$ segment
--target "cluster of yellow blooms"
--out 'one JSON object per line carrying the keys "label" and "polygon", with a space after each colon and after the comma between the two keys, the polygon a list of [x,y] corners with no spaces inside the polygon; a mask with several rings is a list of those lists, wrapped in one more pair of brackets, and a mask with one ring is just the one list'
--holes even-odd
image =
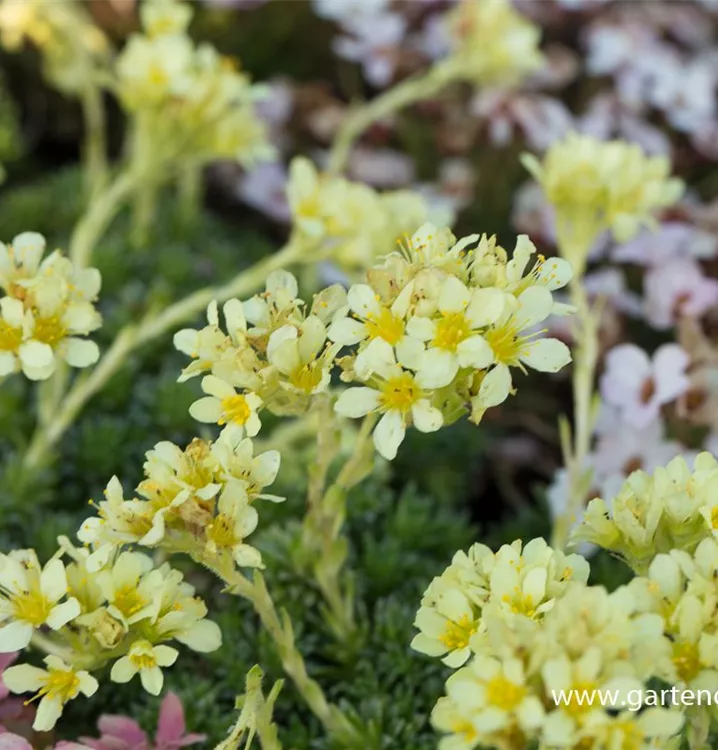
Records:
{"label": "cluster of yellow blooms", "polygon": [[55,372],[60,358],[72,366],[81,368],[94,364],[99,356],[99,349],[94,342],[81,338],[100,327],[102,318],[93,306],[100,289],[101,279],[99,271],[93,268],[76,269],[70,260],[56,250],[43,260],[46,244],[42,236],[33,232],[26,232],[14,238],[10,245],[0,244],[0,377],[20,371],[33,380],[45,380]]}
{"label": "cluster of yellow blooms", "polygon": [[18,50],[25,40],[29,40],[42,52],[45,76],[60,90],[67,93],[80,94],[87,85],[91,83],[98,70],[106,68],[110,58],[110,46],[106,37],[93,22],[79,3],[57,2],[53,0],[4,0],[0,5],[0,38],[4,47],[12,52]]}
{"label": "cluster of yellow blooms", "polygon": [[[671,747],[686,718],[695,723],[705,709],[696,703],[674,703],[672,708],[657,708],[657,700],[650,702],[649,680],[659,680],[677,690],[718,690],[718,628],[714,617],[718,603],[718,545],[715,521],[718,491],[718,460],[706,453],[699,455],[692,473],[680,457],[652,474],[635,471],[609,506],[601,499],[593,500],[572,541],[590,540],[621,556],[639,575],[610,594],[598,586],[587,586],[588,563],[581,557],[552,550],[541,539],[504,546],[495,554],[481,544],[456,554],[450,566],[427,589],[414,623],[420,631],[411,644],[416,650],[442,660],[456,671],[446,682],[446,696],[438,701],[431,719],[438,730],[448,735],[438,745],[444,750],[467,750],[479,746],[515,750],[536,739],[544,747]],[[631,693],[644,702],[630,701]]]}
{"label": "cluster of yellow blooms", "polygon": [[607,501],[601,498],[595,498],[589,502],[583,521],[573,532],[572,538],[574,542],[590,541],[620,556],[636,573],[644,574],[655,555],[676,549],[692,551],[707,534],[718,534],[718,460],[708,453],[702,453],[696,458],[694,472],[690,470],[683,457],[676,457],[665,467],[659,467],[651,475],[639,469],[629,476],[615,497]]}
{"label": "cluster of yellow blooms", "polygon": [[287,196],[292,214],[294,231],[304,247],[317,250],[351,276],[363,275],[376,259],[389,253],[394,249],[394,239],[414,230],[431,218],[429,206],[421,195],[409,190],[397,190],[378,193],[364,183],[352,182],[342,177],[318,172],[312,163],[303,156],[292,159],[287,187]]}
{"label": "cluster of yellow blooms", "polygon": [[[5,670],[3,680],[6,687],[16,693],[37,692],[40,702],[33,726],[36,731],[47,731],[54,726],[67,702],[82,694],[89,697],[97,690],[98,682],[90,673],[111,663],[110,680],[120,683],[128,682],[138,673],[142,685],[150,694],[159,695],[163,684],[162,667],[172,666],[178,655],[177,650],[165,643],[174,640],[198,652],[213,651],[221,645],[221,634],[216,624],[206,619],[207,608],[181,574],[166,564],[156,568],[148,555],[127,551],[106,558],[99,567],[89,565],[89,551],[75,547],[65,538],[60,537],[61,550],[42,568],[33,550],[19,550],[0,557],[0,652],[12,652],[26,647],[35,638],[43,639],[43,648],[51,654],[45,658],[45,669],[23,664]],[[61,558],[66,555],[72,560],[66,566]],[[39,632],[49,627],[49,635]]]}
{"label": "cluster of yellow blooms", "polygon": [[685,188],[681,179],[670,178],[670,160],[663,156],[648,157],[638,145],[619,140],[603,142],[589,136],[572,133],[548,149],[542,163],[529,153],[522,156],[522,162],[541,185],[548,201],[555,212],[559,245],[578,272],[582,272],[586,255],[592,243],[602,231],[609,229],[618,242],[624,242],[632,238],[643,225],[655,226],[654,212],[676,202]]}
{"label": "cluster of yellow blooms", "polygon": [[252,503],[258,498],[279,502],[284,499],[262,491],[275,480],[280,464],[280,454],[276,451],[268,451],[255,456],[252,440],[234,431],[224,431],[214,443],[195,438],[184,450],[168,441],[160,442],[147,453],[144,467],[145,479],[135,488],[139,497],[125,499],[120,481],[114,476],[105,490],[105,500],[98,505],[98,516],[87,519],[78,531],[78,538],[92,549],[86,564],[91,571],[106,564],[121,547],[130,544],[151,548],[162,548],[171,553],[184,552],[216,571],[226,572],[235,566],[262,567],[261,557],[258,551],[244,542],[257,526],[258,514]]}
{"label": "cluster of yellow blooms", "polygon": [[[252,86],[247,76],[236,69],[234,61],[223,57],[210,45],[195,45],[186,32],[192,13],[192,6],[172,0],[153,0],[140,6],[143,33],[132,35],[118,58],[116,66],[117,92],[124,107],[138,118],[136,127],[151,134],[152,149],[171,150],[173,154],[201,162],[224,158],[235,159],[245,164],[272,155],[263,124],[255,113],[254,104],[263,91],[260,87]],[[156,158],[150,151],[146,156]]]}
{"label": "cluster of yellow blooms", "polygon": [[448,59],[437,66],[437,74],[470,81],[483,85],[512,85],[520,82],[543,65],[545,59],[539,50],[540,28],[521,15],[508,0],[493,0],[486,2],[479,0],[467,0],[458,4],[448,17],[449,36],[453,45]]}
{"label": "cluster of yellow blooms", "polygon": [[[492,237],[474,235],[457,241],[449,230],[424,225],[398,250],[367,272],[367,283],[353,285],[347,292],[337,284],[316,295],[308,315],[297,297],[296,279],[285,271],[269,275],[266,292],[242,304],[233,299],[224,306],[227,334],[220,330],[216,306],[209,307],[209,325],[200,331],[186,330],[177,333],[174,345],[194,359],[181,376],[185,378],[208,372],[201,385],[207,396],[191,406],[195,418],[252,434],[258,429],[257,409],[266,408],[276,414],[305,413],[313,397],[328,390],[333,366],[340,364],[342,381],[362,383],[341,393],[334,407],[339,414],[354,418],[373,413],[382,415],[373,436],[377,449],[386,459],[393,459],[409,425],[429,433],[469,412],[477,424],[486,409],[504,401],[513,390],[511,368],[556,372],[570,361],[570,352],[561,341],[541,337],[535,327],[549,315],[568,311],[553,300],[552,291],[568,283],[571,268],[562,259],[540,259],[525,273],[535,249],[527,237],[520,237],[512,261]],[[336,358],[342,347],[353,347],[352,353]]]}

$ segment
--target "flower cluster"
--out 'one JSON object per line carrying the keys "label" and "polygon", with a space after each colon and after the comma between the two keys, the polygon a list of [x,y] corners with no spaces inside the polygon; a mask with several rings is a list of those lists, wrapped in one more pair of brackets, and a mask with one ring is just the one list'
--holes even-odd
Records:
{"label": "flower cluster", "polygon": [[[588,565],[583,558],[550,549],[543,540],[532,540],[522,550],[520,541],[494,552],[477,544],[467,554],[458,553],[447,570],[430,584],[415,623],[422,630],[412,644],[416,649],[433,656],[448,654],[443,661],[456,670],[446,682],[446,695],[438,700],[431,717],[433,725],[446,736],[438,743],[441,750],[468,750],[480,746],[510,750],[537,741],[546,746],[579,747],[648,746],[650,739],[671,737],[681,729],[681,713],[656,708],[640,714],[618,709],[630,690],[639,690],[658,672],[652,658],[654,647],[664,644],[663,619],[647,605],[643,608],[626,586],[610,594],[601,587],[587,587]],[[595,696],[584,699],[592,690],[615,691],[616,705],[602,705]]]}
{"label": "flower cluster", "polygon": [[713,538],[704,538],[691,554],[678,548],[655,556],[649,567],[645,577],[636,577],[629,585],[630,590],[646,610],[659,614],[665,621],[665,636],[662,644],[656,644],[652,652],[652,657],[658,666],[656,672],[665,682],[689,689],[708,689],[713,693],[718,690],[718,629],[713,615],[718,597],[718,542]]}
{"label": "flower cluster", "polygon": [[526,236],[519,237],[512,260],[492,237],[473,235],[457,241],[450,231],[424,224],[402,247],[368,272],[367,283],[350,287],[346,312],[337,314],[329,330],[329,339],[346,346],[358,346],[355,352],[341,360],[343,381],[362,384],[342,392],[335,407],[340,414],[356,418],[373,412],[382,415],[373,436],[377,449],[385,458],[392,459],[403,439],[406,427],[413,424],[419,431],[430,432],[470,411],[472,421],[478,424],[487,408],[501,404],[514,390],[511,368],[556,372],[571,360],[567,347],[557,339],[542,338],[536,327],[552,313],[561,314],[571,310],[554,302],[551,291],[567,284],[572,269],[561,259],[539,257],[529,272],[525,273],[535,249]]}
{"label": "flower cluster", "polygon": [[148,452],[144,467],[145,479],[136,487],[137,497],[125,499],[120,481],[114,476],[105,490],[105,500],[98,504],[98,516],[86,519],[77,537],[93,549],[86,562],[91,572],[106,564],[116,550],[127,544],[187,553],[216,570],[226,571],[236,564],[240,566],[262,567],[260,552],[243,541],[257,528],[258,516],[253,503],[257,498],[280,502],[283,498],[264,493],[264,489],[273,482],[279,469],[280,457],[278,451],[268,451],[255,456],[251,439],[238,437],[237,431],[225,430],[213,444],[196,438],[183,450],[169,442],[161,442]]}
{"label": "flower cluster", "polygon": [[19,50],[26,38],[43,53],[44,71],[49,80],[63,92],[79,94],[91,83],[101,67],[107,67],[110,57],[110,46],[104,34],[79,4],[46,0],[35,0],[29,3],[22,0],[4,0],[0,6],[0,39],[4,47],[11,51]]}
{"label": "flower cluster", "polygon": [[653,225],[652,213],[675,202],[683,191],[683,183],[678,179],[669,177],[671,163],[664,157],[647,157],[638,145],[620,141],[602,142],[589,136],[570,133],[567,137],[550,148],[541,163],[532,155],[523,155],[523,163],[541,185],[555,213],[556,231],[562,251],[569,254],[572,263],[583,268],[588,251],[602,231],[611,230],[618,241],[624,242],[634,236],[642,225]]}
{"label": "flower cluster", "polygon": [[235,159],[245,164],[271,155],[263,124],[255,114],[254,105],[262,90],[251,85],[248,76],[237,70],[234,61],[221,57],[211,45],[196,46],[185,32],[192,15],[191,6],[172,0],[151,0],[140,7],[143,33],[133,35],[117,59],[117,92],[124,107],[138,118],[138,158],[157,159],[156,150],[171,151],[175,158],[190,159],[200,163],[219,158]]}
{"label": "flower cluster", "polygon": [[638,573],[644,573],[655,556],[675,549],[692,551],[702,539],[718,532],[718,460],[708,453],[702,453],[695,459],[695,468],[692,473],[683,457],[678,456],[665,467],[658,467],[651,475],[639,469],[631,474],[615,497],[607,501],[601,498],[595,498],[589,502],[583,521],[574,531],[572,537],[574,542],[586,541],[597,544],[621,557]]}
{"label": "flower cluster", "polygon": [[346,293],[340,285],[331,286],[316,295],[309,311],[298,295],[297,279],[290,272],[278,271],[268,275],[265,291],[244,302],[234,299],[224,304],[223,311],[227,332],[221,331],[216,303],[208,308],[208,326],[200,330],[185,329],[174,335],[175,346],[194,360],[183,370],[180,381],[203,374],[202,387],[207,396],[193,404],[190,411],[200,421],[225,425],[224,431],[236,435],[255,435],[261,426],[256,410],[261,406],[278,415],[296,415],[305,413],[316,396],[327,391],[335,355],[340,347],[327,339],[327,326],[334,315],[346,306]]}
{"label": "flower cluster", "polygon": [[99,293],[101,281],[100,272],[93,268],[75,268],[72,262],[57,250],[42,260],[46,245],[44,238],[37,233],[26,232],[14,238],[10,245],[0,244],[0,377],[21,370],[31,380],[44,380],[52,375],[61,359],[74,367],[87,367],[95,363],[100,356],[97,344],[82,337],[99,328],[102,319],[93,304]]}
{"label": "flower cluster", "polygon": [[364,273],[378,258],[391,252],[397,239],[424,223],[429,217],[429,207],[420,194],[407,190],[388,191],[380,194],[364,183],[350,181],[342,177],[319,173],[308,159],[297,156],[291,163],[286,190],[295,233],[306,247],[319,249],[345,272],[353,276]]}
{"label": "flower cluster", "polygon": [[[166,564],[156,568],[145,554],[126,551],[108,556],[101,566],[89,566],[89,551],[76,548],[65,538],[60,538],[61,551],[42,568],[33,550],[19,550],[0,557],[0,650],[7,652],[25,648],[36,634],[51,643],[44,669],[27,665],[12,666],[3,673],[4,685],[13,693],[36,692],[40,702],[33,726],[38,731],[47,731],[53,727],[67,702],[81,694],[90,697],[99,685],[90,672],[112,663],[110,679],[115,682],[128,682],[138,673],[143,687],[154,696],[160,693],[163,682],[162,668],[174,664],[179,652],[165,643],[174,640],[200,652],[213,651],[221,645],[221,635],[217,625],[206,619],[207,608],[181,574]],[[70,556],[71,562],[66,566],[61,559],[62,555]],[[39,633],[45,628],[50,628],[50,636]]]}
{"label": "flower cluster", "polygon": [[451,52],[447,60],[438,67],[459,78],[464,78],[479,85],[512,85],[520,82],[529,74],[541,67],[544,61],[538,47],[541,33],[539,28],[521,15],[508,0],[494,0],[487,2],[480,0],[461,0],[448,18]]}

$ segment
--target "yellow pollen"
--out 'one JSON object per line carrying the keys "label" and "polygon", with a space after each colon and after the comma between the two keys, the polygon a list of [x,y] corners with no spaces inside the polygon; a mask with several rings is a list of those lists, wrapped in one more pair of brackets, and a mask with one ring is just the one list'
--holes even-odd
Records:
{"label": "yellow pollen", "polygon": [[403,374],[389,379],[381,385],[381,392],[380,401],[386,410],[397,410],[402,413],[407,413],[416,402],[421,399],[423,394],[420,388],[417,386],[411,373],[405,372]]}
{"label": "yellow pollen", "polygon": [[460,343],[471,335],[471,328],[464,314],[460,312],[445,315],[436,325],[436,335],[432,342],[433,346],[450,351],[455,351],[459,343]]}
{"label": "yellow pollen", "polygon": [[26,591],[11,598],[14,616],[18,620],[29,623],[37,627],[43,624],[46,620],[52,608],[50,604],[44,596],[40,592]]}
{"label": "yellow pollen", "polygon": [[59,316],[56,315],[45,318],[35,317],[35,326],[33,336],[38,341],[45,343],[54,348],[59,343],[66,337],[67,332]]}
{"label": "yellow pollen", "polygon": [[289,382],[299,389],[311,393],[320,383],[322,379],[322,369],[318,360],[298,368],[288,376]]}
{"label": "yellow pollen", "polygon": [[594,700],[598,706],[599,701],[598,690],[597,692],[598,685],[591,681],[580,681],[573,684],[569,699],[564,705],[566,710],[571,714],[575,716],[592,710]]}
{"label": "yellow pollen", "polygon": [[222,425],[230,422],[241,425],[245,425],[251,414],[251,410],[244,395],[233,395],[221,400],[221,405],[223,412],[218,424]]}
{"label": "yellow pollen", "polygon": [[36,700],[46,695],[51,699],[59,699],[63,704],[76,697],[79,692],[80,684],[80,679],[74,671],[70,670],[50,669],[46,678],[44,684],[38,693],[32,700]]}
{"label": "yellow pollen", "polygon": [[118,589],[115,593],[113,604],[124,616],[132,616],[141,610],[147,603],[140,595],[137,590],[136,582]]}
{"label": "yellow pollen", "polygon": [[715,506],[711,511],[711,525],[713,529],[718,529],[718,506]]}
{"label": "yellow pollen", "polygon": [[128,657],[131,663],[139,670],[150,669],[156,666],[156,660],[153,653],[148,653],[131,653]]}
{"label": "yellow pollen", "polygon": [[700,673],[700,659],[697,643],[674,643],[672,660],[676,668],[678,675],[683,681],[687,683],[694,679]]}
{"label": "yellow pollen", "polygon": [[370,315],[367,318],[365,323],[370,339],[380,338],[392,345],[396,345],[403,336],[405,327],[402,319],[397,317],[388,309],[383,307],[378,316]]}
{"label": "yellow pollen", "polygon": [[17,350],[22,342],[23,334],[21,328],[15,328],[11,326],[4,321],[0,320],[0,351],[17,351]]}
{"label": "yellow pollen", "polygon": [[237,537],[235,531],[235,523],[233,519],[223,514],[219,514],[212,523],[207,528],[207,538],[211,541],[219,548],[225,549],[234,547],[240,541]]}
{"label": "yellow pollen", "polygon": [[520,356],[525,352],[525,342],[523,338],[518,337],[518,331],[516,327],[509,325],[503,327],[490,329],[485,333],[485,338],[491,347],[498,362],[508,366],[517,366],[520,362]]}
{"label": "yellow pollen", "polygon": [[526,693],[526,689],[522,686],[514,683],[502,676],[499,675],[489,680],[486,686],[487,702],[505,711],[510,711],[520,704]]}
{"label": "yellow pollen", "polygon": [[168,78],[163,68],[156,64],[151,64],[147,72],[148,80],[150,84],[160,87],[166,85],[168,81]]}
{"label": "yellow pollen", "polygon": [[468,615],[464,614],[459,620],[455,621],[448,620],[444,632],[438,639],[450,650],[456,650],[468,647],[471,636],[476,632],[478,625],[475,621],[471,620]]}

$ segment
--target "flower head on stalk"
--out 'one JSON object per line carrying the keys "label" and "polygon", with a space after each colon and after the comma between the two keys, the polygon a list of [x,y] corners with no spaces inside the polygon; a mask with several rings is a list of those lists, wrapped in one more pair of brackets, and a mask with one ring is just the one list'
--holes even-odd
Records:
{"label": "flower head on stalk", "polygon": [[42,260],[46,245],[43,236],[33,232],[26,232],[15,237],[10,245],[0,244],[0,376],[21,371],[31,380],[43,380],[49,378],[57,368],[60,359],[73,367],[83,368],[94,364],[99,357],[99,349],[95,343],[83,337],[101,326],[101,318],[94,305],[100,290],[101,277],[95,268],[77,268],[57,250]]}
{"label": "flower head on stalk", "polygon": [[380,454],[393,459],[409,425],[431,432],[467,413],[478,423],[486,409],[504,401],[514,389],[510,368],[556,372],[570,361],[570,353],[562,341],[546,338],[535,327],[551,314],[565,314],[573,310],[555,302],[551,293],[570,280],[570,268],[564,260],[541,258],[526,272],[535,249],[526,236],[519,238],[513,259],[491,238],[474,234],[458,241],[449,230],[425,225],[403,242],[401,248],[368,271],[366,284],[352,285],[347,295],[347,306],[334,314],[327,336],[338,344],[357,348],[340,360],[343,381],[361,383],[339,395],[335,410],[346,416],[357,417],[374,412],[381,416],[373,437]]}

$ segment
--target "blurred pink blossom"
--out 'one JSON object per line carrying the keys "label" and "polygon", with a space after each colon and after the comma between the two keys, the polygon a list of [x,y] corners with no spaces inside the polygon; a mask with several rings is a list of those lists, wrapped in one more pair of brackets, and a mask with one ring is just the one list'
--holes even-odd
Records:
{"label": "blurred pink blossom", "polygon": [[315,12],[320,17],[342,24],[351,19],[361,15],[373,16],[388,9],[392,0],[313,0],[312,4]]}
{"label": "blurred pink blossom", "polygon": [[383,12],[373,15],[363,12],[353,16],[348,16],[343,19],[342,25],[347,34],[336,39],[333,46],[336,54],[347,60],[360,63],[367,81],[374,86],[382,88],[391,83],[401,47],[407,28],[406,19],[395,13]]}
{"label": "blurred pink blossom", "polygon": [[170,691],[162,701],[154,743],[150,744],[146,734],[135,721],[125,716],[103,715],[98,722],[98,728],[102,734],[99,739],[83,737],[81,741],[94,750],[173,750],[205,740],[205,735],[195,734],[185,734],[186,729],[183,709],[180,699]]}
{"label": "blurred pink blossom", "polygon": [[0,750],[33,750],[32,745],[24,738],[18,735],[6,731],[2,725],[0,725]]}
{"label": "blurred pink blossom", "polygon": [[651,268],[646,274],[644,281],[645,307],[645,318],[655,329],[664,330],[672,327],[680,316],[699,318],[718,305],[718,279],[706,277],[700,265],[692,258],[676,258],[662,265]]}
{"label": "blurred pink blossom", "polygon": [[284,223],[290,221],[291,215],[286,196],[287,171],[283,164],[275,163],[261,163],[245,174],[238,181],[236,190],[238,197],[248,205],[276,221]]}
{"label": "blurred pink blossom", "polygon": [[349,176],[354,180],[367,183],[377,188],[388,189],[403,187],[413,182],[415,175],[414,163],[411,157],[398,151],[387,148],[371,148],[359,146],[352,151],[348,168]]}
{"label": "blurred pink blossom", "polygon": [[661,266],[673,260],[691,258],[707,260],[718,256],[718,237],[684,222],[665,222],[655,231],[648,229],[644,230],[631,241],[614,247],[610,254],[611,259],[618,262],[626,262],[649,266]]}
{"label": "blurred pink blossom", "polygon": [[622,419],[636,428],[645,428],[658,417],[662,405],[672,402],[687,390],[690,382],[685,372],[691,358],[678,344],[665,344],[658,348],[652,358],[643,350],[634,344],[622,344],[609,351],[605,362],[606,368],[600,380],[600,391],[605,402],[619,410]]}
{"label": "blurred pink blossom", "polygon": [[532,150],[543,151],[555,141],[565,136],[572,127],[573,120],[571,114],[562,102],[555,98],[538,94],[524,94],[493,89],[480,92],[474,97],[471,106],[472,113],[487,122],[490,140],[495,145],[506,146],[519,130],[526,138],[527,144]]}

